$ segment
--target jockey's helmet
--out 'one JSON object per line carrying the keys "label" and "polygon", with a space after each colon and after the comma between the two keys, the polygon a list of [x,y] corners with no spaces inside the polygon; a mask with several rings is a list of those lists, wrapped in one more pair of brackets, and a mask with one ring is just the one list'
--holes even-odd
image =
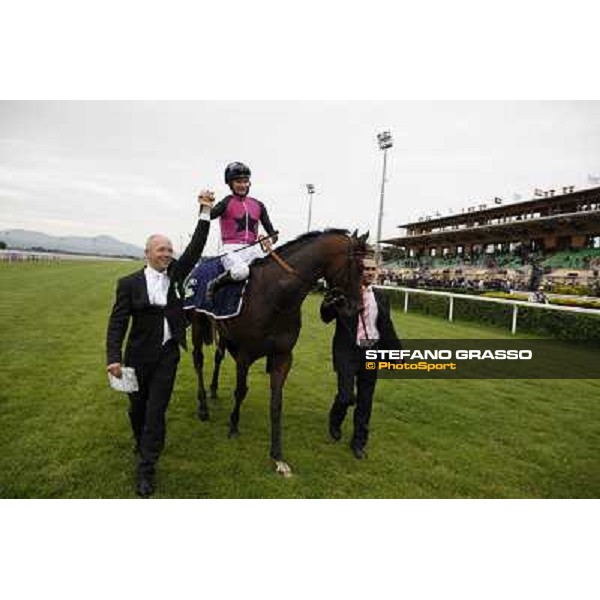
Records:
{"label": "jockey's helmet", "polygon": [[245,177],[250,178],[251,176],[251,171],[249,167],[244,164],[240,162],[233,162],[228,164],[225,170],[225,183],[230,186],[232,180]]}

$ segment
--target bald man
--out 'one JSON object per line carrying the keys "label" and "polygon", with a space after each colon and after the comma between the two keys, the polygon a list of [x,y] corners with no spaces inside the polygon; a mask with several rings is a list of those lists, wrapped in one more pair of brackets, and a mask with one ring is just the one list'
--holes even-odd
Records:
{"label": "bald man", "polygon": [[[116,377],[121,378],[121,364],[134,367],[140,390],[130,394],[129,416],[135,442],[137,462],[136,475],[136,492],[144,498],[153,494],[156,463],[164,446],[165,434],[165,415],[170,400],[180,356],[179,346],[186,347],[186,323],[183,308],[183,282],[200,257],[208,236],[210,224],[210,213],[214,200],[211,192],[200,192],[198,200],[200,206],[198,222],[190,243],[178,260],[173,258],[173,245],[165,235],[155,234],[148,238],[145,249],[146,267],[118,281],[115,301],[107,328],[107,370]],[[123,361],[122,348],[130,320],[131,324]]]}

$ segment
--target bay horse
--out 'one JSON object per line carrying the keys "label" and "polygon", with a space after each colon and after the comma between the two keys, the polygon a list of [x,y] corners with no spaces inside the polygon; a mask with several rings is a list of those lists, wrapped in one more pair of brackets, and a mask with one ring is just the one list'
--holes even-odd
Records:
{"label": "bay horse", "polygon": [[281,437],[281,420],[283,388],[292,364],[292,352],[301,330],[301,304],[320,278],[324,278],[329,287],[336,288],[345,295],[347,301],[341,311],[353,315],[359,310],[362,267],[368,233],[361,236],[337,229],[305,233],[277,249],[275,257],[271,254],[253,263],[244,295],[244,302],[239,315],[228,319],[213,320],[203,313],[194,311],[191,317],[194,364],[198,381],[198,416],[204,420],[209,417],[204,384],[202,344],[212,343],[214,322],[219,335],[219,341],[211,390],[214,398],[218,383],[218,369],[226,348],[236,361],[236,387],[234,393],[234,406],[229,419],[229,438],[239,435],[239,419],[241,405],[248,392],[247,377],[250,366],[258,359],[266,356],[271,388],[270,407],[271,440],[270,456],[276,463],[277,472],[284,476],[291,476],[291,468],[283,461]]}

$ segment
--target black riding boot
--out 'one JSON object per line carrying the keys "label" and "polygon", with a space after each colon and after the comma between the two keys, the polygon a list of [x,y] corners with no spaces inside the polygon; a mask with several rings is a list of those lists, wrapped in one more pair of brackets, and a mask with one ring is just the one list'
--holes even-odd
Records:
{"label": "black riding boot", "polygon": [[220,288],[229,283],[233,283],[235,281],[232,277],[230,271],[226,271],[208,283],[206,290],[206,297],[209,302],[214,302],[214,298],[216,293]]}

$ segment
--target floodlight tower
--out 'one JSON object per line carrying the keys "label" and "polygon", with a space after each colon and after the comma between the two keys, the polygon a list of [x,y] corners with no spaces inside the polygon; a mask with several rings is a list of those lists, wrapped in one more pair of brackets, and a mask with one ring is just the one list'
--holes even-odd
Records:
{"label": "floodlight tower", "polygon": [[381,243],[380,245],[383,212],[386,177],[387,155],[387,150],[393,146],[393,142],[391,134],[389,130],[387,130],[377,134],[377,138],[379,149],[383,151],[383,168],[381,188],[380,203],[378,216],[377,237],[375,256],[376,261],[379,266],[381,260]]}
{"label": "floodlight tower", "polygon": [[309,210],[308,215],[307,232],[310,231],[311,227],[312,213],[312,202],[313,196],[315,192],[315,187],[314,185],[309,183],[310,184],[306,184],[306,187],[309,199]]}

